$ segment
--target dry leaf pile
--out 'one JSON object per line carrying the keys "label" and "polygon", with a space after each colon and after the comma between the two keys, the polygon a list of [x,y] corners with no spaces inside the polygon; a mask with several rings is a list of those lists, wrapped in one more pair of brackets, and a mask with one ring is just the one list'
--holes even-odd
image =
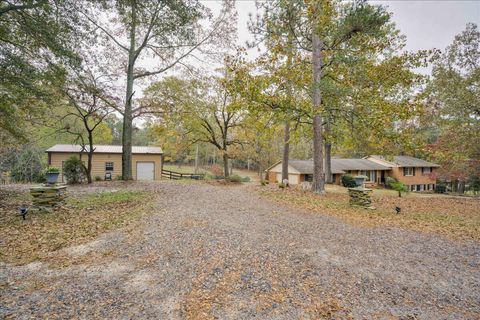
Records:
{"label": "dry leaf pile", "polygon": [[[399,198],[396,193],[383,190],[373,190],[372,203],[375,210],[362,209],[350,207],[348,203],[348,195],[337,188],[327,190],[327,194],[322,196],[316,195],[310,192],[303,192],[297,188],[282,189],[271,187],[257,187],[258,192],[266,198],[291,206],[304,209],[311,212],[332,215],[359,226],[394,226],[422,232],[440,234],[454,240],[480,240],[480,199],[476,198],[457,197],[433,195],[424,195],[410,194]],[[401,207],[401,214],[395,214],[395,206]]]}

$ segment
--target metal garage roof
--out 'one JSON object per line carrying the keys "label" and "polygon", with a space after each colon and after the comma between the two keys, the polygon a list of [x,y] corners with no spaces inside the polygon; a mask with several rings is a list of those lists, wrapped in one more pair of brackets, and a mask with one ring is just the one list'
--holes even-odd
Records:
{"label": "metal garage roof", "polygon": [[[45,151],[48,152],[60,152],[77,153],[82,150],[80,145],[57,144]],[[94,153],[103,153],[122,154],[122,146],[118,145],[94,145]],[[163,154],[163,150],[159,147],[145,146],[132,146],[132,154]],[[87,153],[90,147],[86,146],[86,151]]]}

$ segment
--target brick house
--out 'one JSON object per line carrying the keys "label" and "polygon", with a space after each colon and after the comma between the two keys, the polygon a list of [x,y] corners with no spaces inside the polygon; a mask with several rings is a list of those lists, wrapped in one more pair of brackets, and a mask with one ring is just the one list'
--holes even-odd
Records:
{"label": "brick house", "polygon": [[365,159],[387,166],[391,167],[390,177],[394,178],[408,186],[411,191],[427,191],[434,190],[436,181],[434,177],[433,172],[439,168],[439,165],[417,158],[409,156],[396,156],[387,159],[386,157],[377,155],[372,155],[365,158]]}
{"label": "brick house", "polygon": [[[392,157],[389,162],[383,156],[369,156],[362,159],[346,159],[332,158],[331,162],[332,166],[333,184],[341,184],[341,176],[345,174],[368,176],[365,185],[368,187],[372,187],[384,185],[387,177],[391,177],[406,184],[411,191],[426,191],[435,189],[435,180],[432,175],[433,171],[437,169],[439,165],[416,158],[407,156],[400,156]],[[313,160],[289,160],[289,183],[293,185],[298,184],[304,181],[312,181],[313,175]],[[266,178],[269,182],[273,183],[281,181],[282,163],[280,160],[266,170]]]}

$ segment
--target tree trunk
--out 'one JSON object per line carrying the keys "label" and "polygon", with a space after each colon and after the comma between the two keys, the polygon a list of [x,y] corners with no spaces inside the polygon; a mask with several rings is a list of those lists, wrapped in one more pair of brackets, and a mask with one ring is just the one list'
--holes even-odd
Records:
{"label": "tree trunk", "polygon": [[264,173],[262,169],[262,166],[259,162],[258,165],[258,174],[261,182],[262,181],[267,180],[266,177],[266,173]]}
{"label": "tree trunk", "polygon": [[[289,153],[290,131],[290,123],[288,118],[285,122],[284,133],[284,144],[282,162],[282,182],[289,179],[289,174],[288,170],[289,162]],[[286,66],[288,71],[291,68],[293,56],[293,34],[289,28],[288,37],[288,46]],[[288,107],[290,108],[292,103],[292,84],[290,78],[287,78],[287,85],[286,90]]]}
{"label": "tree trunk", "polygon": [[458,188],[458,180],[456,179],[452,181],[451,184],[452,188],[452,192],[457,192]]}
{"label": "tree trunk", "polygon": [[289,178],[288,168],[289,162],[289,151],[290,131],[290,125],[289,120],[285,121],[284,138],[284,144],[282,162],[282,181]]}
{"label": "tree trunk", "polygon": [[223,157],[224,173],[225,178],[228,178],[229,177],[229,173],[228,158],[228,154],[224,151]]}
{"label": "tree trunk", "polygon": [[331,169],[331,143],[329,142],[328,141],[325,145],[325,169],[326,183],[333,183],[333,177]]}
{"label": "tree trunk", "polygon": [[91,184],[93,182],[92,177],[92,169],[93,151],[94,153],[93,144],[93,134],[90,130],[88,133],[89,147],[89,149],[87,163],[87,180],[88,184]]}
{"label": "tree trunk", "polygon": [[458,193],[460,194],[464,194],[465,190],[465,181],[463,180],[459,180],[458,187]]}
{"label": "tree trunk", "polygon": [[135,35],[136,13],[136,4],[134,0],[131,7],[132,11],[130,34],[130,40],[129,55],[127,71],[127,75],[126,98],[124,112],[123,122],[122,145],[123,146],[122,153],[122,180],[132,180],[132,123],[133,121],[132,108],[133,88],[134,82],[135,47]]}
{"label": "tree trunk", "polygon": [[318,18],[320,14],[318,4],[314,14],[317,17],[313,19],[313,36],[312,34],[313,48],[312,60],[313,66],[313,95],[312,99],[313,109],[313,131],[314,135],[313,150],[313,157],[314,169],[313,176],[312,191],[319,194],[325,194],[325,182],[323,158],[323,121],[320,108],[321,108],[321,91],[320,84],[321,80],[322,56],[321,52],[322,48],[322,43],[319,37],[317,28],[318,28],[319,19]]}
{"label": "tree trunk", "polygon": [[195,166],[194,173],[196,174],[198,173],[199,157],[199,146],[197,142],[196,146],[195,157]]}

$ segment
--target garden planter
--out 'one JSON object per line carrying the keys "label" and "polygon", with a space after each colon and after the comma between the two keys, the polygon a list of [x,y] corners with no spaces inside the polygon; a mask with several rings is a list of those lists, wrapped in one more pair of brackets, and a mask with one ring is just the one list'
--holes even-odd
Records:
{"label": "garden planter", "polygon": [[364,176],[355,176],[355,178],[354,176],[355,182],[357,186],[358,187],[363,187],[364,183],[364,182],[366,179],[366,177]]}
{"label": "garden planter", "polygon": [[58,172],[52,172],[50,173],[46,173],[46,179],[48,184],[55,184],[57,181],[58,177],[60,173]]}

